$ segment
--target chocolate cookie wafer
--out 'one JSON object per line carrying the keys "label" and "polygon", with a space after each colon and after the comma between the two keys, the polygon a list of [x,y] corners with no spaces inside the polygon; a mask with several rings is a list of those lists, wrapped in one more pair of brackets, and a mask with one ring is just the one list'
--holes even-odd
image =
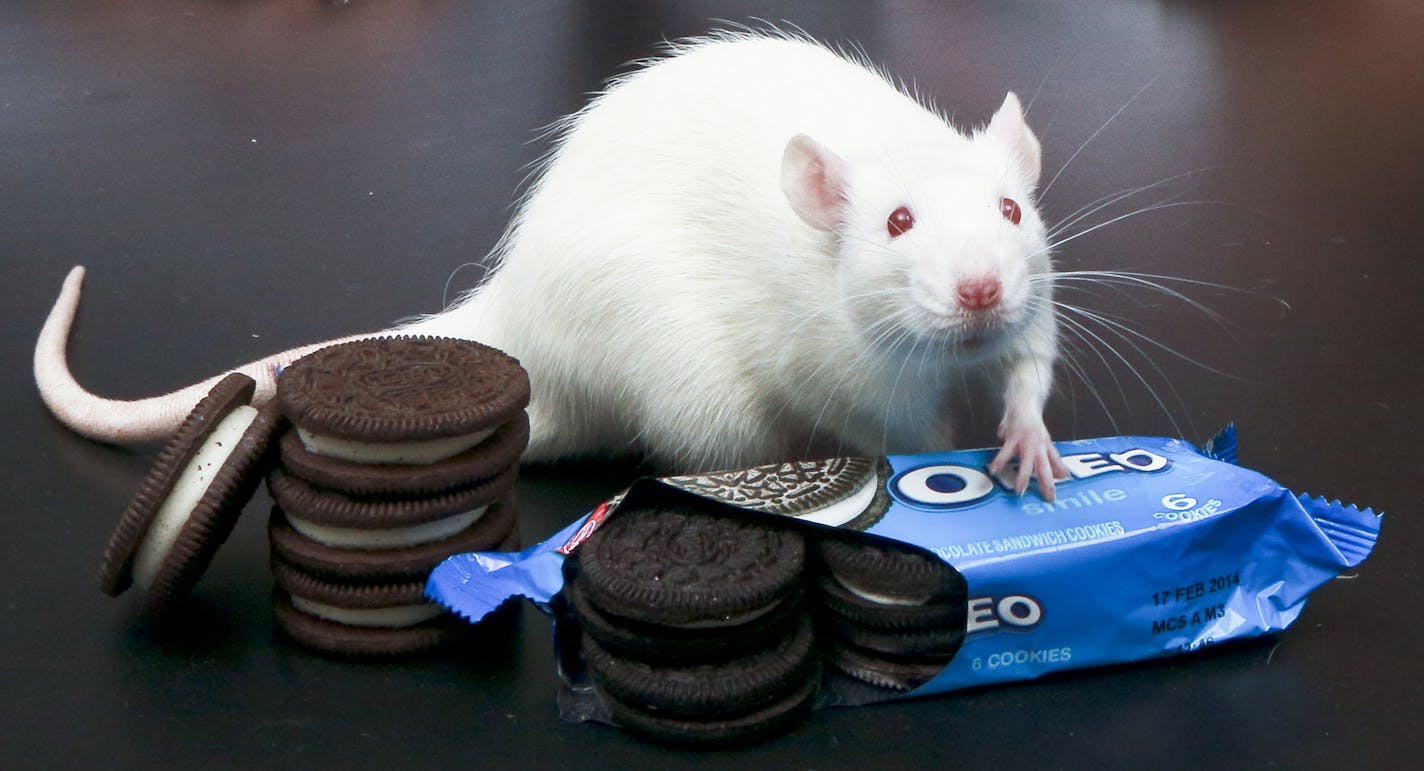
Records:
{"label": "chocolate cookie wafer", "polygon": [[779,600],[797,591],[805,561],[805,542],[800,533],[788,528],[767,526],[738,517],[679,508],[622,510],[607,520],[576,550],[580,587],[592,604],[628,619],[670,626],[732,626],[763,614]]}
{"label": "chocolate cookie wafer", "polygon": [[475,551],[512,551],[518,549],[520,542],[512,496],[494,504],[471,525],[449,537],[412,544],[382,545],[367,548],[345,547],[319,542],[295,530],[279,507],[273,507],[268,526],[269,542],[274,556],[307,572],[336,581],[357,582],[369,581],[373,574],[412,580],[424,580],[435,566],[452,554]]}
{"label": "chocolate cookie wafer", "polygon": [[704,497],[754,511],[788,516],[851,530],[866,530],[880,520],[889,507],[890,498],[885,485],[889,470],[883,459],[861,458],[837,458],[827,460],[791,462],[702,475],[666,477],[660,481]]}
{"label": "chocolate cookie wafer", "polygon": [[889,628],[872,626],[851,621],[835,613],[822,613],[821,617],[823,624],[823,637],[842,641],[867,652],[879,652],[892,657],[903,656],[938,659],[941,665],[952,659],[962,645],[965,637],[964,629],[948,624],[916,628],[908,627]]}
{"label": "chocolate cookie wafer", "polygon": [[448,458],[425,464],[393,463],[358,463],[312,452],[303,445],[296,430],[285,431],[278,443],[282,465],[288,472],[309,482],[314,486],[349,495],[427,496],[471,485],[472,481],[492,478],[517,465],[529,439],[529,421],[526,413],[521,411],[497,429],[490,437],[471,448]]}
{"label": "chocolate cookie wafer", "polygon": [[798,686],[814,673],[817,662],[813,630],[808,616],[802,614],[793,628],[761,649],[740,657],[708,664],[660,665],[620,656],[606,650],[590,637],[583,638],[583,657],[596,685],[607,694],[634,708],[666,715],[710,717],[743,713],[775,699]]}
{"label": "chocolate cookie wafer", "polygon": [[346,583],[333,581],[305,572],[274,555],[271,567],[278,591],[274,593],[274,609],[279,628],[299,643],[332,654],[351,656],[387,656],[419,653],[434,649],[452,641],[469,628],[424,596],[424,579],[411,580],[398,578],[385,582]]}
{"label": "chocolate cookie wafer", "polygon": [[[427,496],[352,496],[316,487],[278,466],[268,473],[268,488],[295,528],[314,539],[334,545],[399,545],[391,542],[403,540],[407,544],[449,536],[473,523],[488,506],[508,493],[517,482],[517,467],[510,467],[490,479],[476,481],[474,485]],[[371,543],[373,533],[384,539],[386,544]],[[313,535],[319,527],[324,535]]]}
{"label": "chocolate cookie wafer", "polygon": [[833,640],[826,648],[826,661],[837,670],[865,684],[895,692],[908,692],[930,680],[946,667],[947,660],[941,657],[899,656],[866,650],[840,640]]}
{"label": "chocolate cookie wafer", "polygon": [[615,697],[604,695],[604,700],[614,720],[624,728],[653,741],[670,746],[694,749],[719,749],[745,745],[768,738],[789,729],[809,714],[819,684],[813,669],[810,675],[792,683],[792,687],[743,712],[714,715],[688,715],[670,714],[639,708]]}
{"label": "chocolate cookie wafer", "polygon": [[863,597],[880,600],[886,603],[921,604],[937,600],[963,601],[967,596],[967,587],[962,575],[946,562],[923,550],[896,541],[828,532],[813,541],[813,552],[819,563],[847,589]]}
{"label": "chocolate cookie wafer", "polygon": [[515,359],[495,349],[471,341],[424,337],[392,337],[367,339],[326,347],[302,358],[283,371],[279,379],[277,397],[287,418],[296,426],[304,446],[313,453],[360,463],[425,464],[455,456],[479,444],[523,410],[529,399],[528,375]]}
{"label": "chocolate cookie wafer", "polygon": [[295,642],[309,648],[336,656],[358,658],[380,658],[404,656],[430,652],[451,645],[469,634],[469,625],[447,614],[408,626],[360,626],[330,620],[298,606],[291,595],[277,587],[273,593],[273,609],[278,629]]}
{"label": "chocolate cookie wafer", "polygon": [[769,647],[794,629],[806,613],[802,591],[797,591],[767,607],[764,613],[724,625],[672,626],[630,619],[602,609],[585,598],[579,580],[566,578],[563,591],[564,600],[579,620],[585,634],[597,641],[599,647],[619,656],[652,664],[675,666],[696,662],[708,663],[728,660]]}
{"label": "chocolate cookie wafer", "polygon": [[120,519],[103,553],[99,582],[101,591],[116,596],[135,583],[146,589],[144,612],[157,615],[190,590],[233,529],[240,512],[261,479],[261,469],[280,419],[274,407],[259,409],[248,406],[256,385],[252,379],[235,372],[224,378],[199,402],[161,452]]}

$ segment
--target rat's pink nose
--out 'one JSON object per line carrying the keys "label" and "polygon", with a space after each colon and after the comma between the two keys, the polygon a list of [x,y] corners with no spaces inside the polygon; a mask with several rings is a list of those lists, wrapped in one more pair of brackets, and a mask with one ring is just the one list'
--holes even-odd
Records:
{"label": "rat's pink nose", "polygon": [[991,309],[998,304],[1001,293],[1001,285],[999,280],[995,278],[979,278],[966,280],[959,282],[957,290],[958,299],[962,307],[970,311],[982,311]]}

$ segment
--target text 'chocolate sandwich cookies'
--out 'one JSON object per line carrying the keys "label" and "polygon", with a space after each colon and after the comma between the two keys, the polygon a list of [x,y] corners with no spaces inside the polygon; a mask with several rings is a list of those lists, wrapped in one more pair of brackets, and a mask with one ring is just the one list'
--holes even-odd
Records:
{"label": "text 'chocolate sandwich cookies'", "polygon": [[279,377],[277,399],[292,428],[278,440],[280,463],[268,474],[268,487],[276,504],[269,522],[276,619],[280,628],[296,642],[330,653],[349,656],[378,656],[414,653],[444,645],[469,628],[426,599],[423,585],[430,571],[447,556],[470,550],[513,550],[520,546],[513,498],[519,459],[528,441],[528,378],[516,360],[487,346],[463,340],[409,337],[368,339],[324,348],[295,362]]}

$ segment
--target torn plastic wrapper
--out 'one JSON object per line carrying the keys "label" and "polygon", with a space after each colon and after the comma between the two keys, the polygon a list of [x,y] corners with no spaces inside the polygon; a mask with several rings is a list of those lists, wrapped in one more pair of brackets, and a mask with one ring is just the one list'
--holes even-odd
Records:
{"label": "torn plastic wrapper", "polygon": [[[786,464],[701,476],[643,480],[544,542],[521,552],[458,554],[437,567],[426,586],[429,597],[474,621],[514,596],[524,596],[549,611],[561,589],[563,556],[623,506],[650,506],[691,495],[716,501],[751,517],[788,517],[805,529],[832,527],[893,539],[927,550],[961,572],[969,588],[964,644],[938,674],[912,690],[900,693],[844,694],[828,679],[817,704],[852,704],[1038,677],[1052,671],[1121,663],[1192,651],[1219,643],[1277,632],[1295,621],[1311,591],[1367,557],[1378,535],[1381,519],[1372,511],[1290,492],[1259,473],[1235,465],[1235,431],[1229,427],[1203,449],[1169,438],[1113,437],[1056,444],[1072,474],[1059,482],[1056,502],[1011,492],[1012,467],[998,479],[987,471],[994,449]],[[574,690],[564,698],[565,716],[600,718]],[[564,661],[565,683],[578,678],[578,662]]]}

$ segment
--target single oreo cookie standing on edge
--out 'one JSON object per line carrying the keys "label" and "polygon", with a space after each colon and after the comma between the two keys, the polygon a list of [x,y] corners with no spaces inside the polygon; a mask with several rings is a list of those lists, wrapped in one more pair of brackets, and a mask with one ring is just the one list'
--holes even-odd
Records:
{"label": "single oreo cookie standing on edge", "polygon": [[256,382],[246,376],[235,372],[225,377],[199,402],[161,452],[113,531],[102,559],[99,582],[101,591],[117,596],[135,582],[147,590],[143,611],[150,615],[160,614],[175,600],[187,594],[231,532],[242,509],[258,485],[280,417],[274,405],[259,409],[249,406]]}
{"label": "single oreo cookie standing on edge", "polygon": [[303,357],[281,372],[276,395],[287,418],[296,426],[305,447],[312,452],[359,463],[426,464],[455,456],[479,444],[526,407],[529,399],[528,375],[515,359],[495,349],[471,341],[428,337],[392,337],[361,340],[329,346]]}

